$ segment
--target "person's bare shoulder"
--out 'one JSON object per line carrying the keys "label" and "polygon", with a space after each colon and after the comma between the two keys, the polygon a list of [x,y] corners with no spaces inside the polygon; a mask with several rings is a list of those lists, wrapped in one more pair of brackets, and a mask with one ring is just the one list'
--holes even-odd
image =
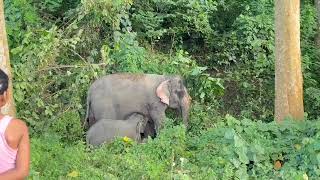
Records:
{"label": "person's bare shoulder", "polygon": [[8,143],[10,147],[14,149],[18,148],[19,145],[22,139],[27,138],[28,140],[29,136],[28,128],[25,122],[19,119],[14,119],[16,118],[12,119],[6,130],[6,138]]}
{"label": "person's bare shoulder", "polygon": [[19,119],[14,119],[16,118],[12,119],[10,125],[13,131],[14,129],[16,132],[20,132],[21,134],[21,136],[27,133],[28,133],[28,128],[25,122]]}

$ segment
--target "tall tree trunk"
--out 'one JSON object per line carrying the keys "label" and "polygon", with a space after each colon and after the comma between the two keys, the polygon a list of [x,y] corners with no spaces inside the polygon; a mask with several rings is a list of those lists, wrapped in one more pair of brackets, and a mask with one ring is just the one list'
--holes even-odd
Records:
{"label": "tall tree trunk", "polygon": [[317,22],[318,26],[316,27],[318,27],[317,31],[316,40],[317,47],[320,48],[320,0],[314,0],[315,5],[316,9],[317,17]]}
{"label": "tall tree trunk", "polygon": [[304,116],[303,95],[303,83],[301,67],[300,36],[300,0],[275,0],[275,37],[276,35],[275,49],[275,118],[277,122],[281,122],[285,117],[291,117],[297,120],[303,120]]}
{"label": "tall tree trunk", "polygon": [[9,56],[9,51],[8,47],[7,36],[5,27],[5,23],[4,8],[3,0],[0,0],[0,68],[5,72],[6,72],[9,77],[9,85],[7,93],[8,95],[8,101],[6,105],[7,106],[2,107],[1,110],[2,113],[5,114],[12,116],[15,116],[15,111],[16,111],[14,103],[13,94],[12,76],[10,63]]}

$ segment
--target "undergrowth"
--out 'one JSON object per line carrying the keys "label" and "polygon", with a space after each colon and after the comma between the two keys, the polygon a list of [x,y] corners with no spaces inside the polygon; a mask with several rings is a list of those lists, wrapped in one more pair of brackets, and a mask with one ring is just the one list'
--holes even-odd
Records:
{"label": "undergrowth", "polygon": [[147,144],[137,144],[131,140],[119,138],[109,145],[104,145],[100,148],[94,149],[88,148],[81,139],[70,144],[63,141],[61,136],[54,134],[45,134],[44,136],[32,139],[32,163],[30,179],[67,179],[71,178],[84,179],[302,179],[315,179],[320,176],[320,123],[312,121],[298,122],[287,120],[280,125],[274,122],[268,123],[246,119],[238,120],[228,114],[226,117],[217,119],[214,127],[209,127],[198,134],[188,133],[183,125],[175,125],[173,120],[167,118],[166,125],[157,138],[148,140]]}

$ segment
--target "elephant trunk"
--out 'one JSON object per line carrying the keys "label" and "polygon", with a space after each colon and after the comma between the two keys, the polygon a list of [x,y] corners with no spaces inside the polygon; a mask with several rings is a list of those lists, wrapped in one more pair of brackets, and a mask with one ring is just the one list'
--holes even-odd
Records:
{"label": "elephant trunk", "polygon": [[180,105],[181,110],[181,114],[185,125],[187,129],[188,126],[189,116],[190,107],[191,103],[191,98],[188,93],[186,93],[181,102],[181,107]]}

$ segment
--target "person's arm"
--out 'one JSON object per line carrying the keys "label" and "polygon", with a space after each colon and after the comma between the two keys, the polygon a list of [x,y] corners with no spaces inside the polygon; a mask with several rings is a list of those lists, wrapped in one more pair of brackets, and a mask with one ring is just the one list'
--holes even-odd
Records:
{"label": "person's arm", "polygon": [[17,157],[16,162],[16,166],[15,168],[0,174],[0,180],[20,180],[24,179],[29,175],[30,157],[30,146],[28,129],[25,123],[21,121],[21,128],[22,134],[18,147]]}

